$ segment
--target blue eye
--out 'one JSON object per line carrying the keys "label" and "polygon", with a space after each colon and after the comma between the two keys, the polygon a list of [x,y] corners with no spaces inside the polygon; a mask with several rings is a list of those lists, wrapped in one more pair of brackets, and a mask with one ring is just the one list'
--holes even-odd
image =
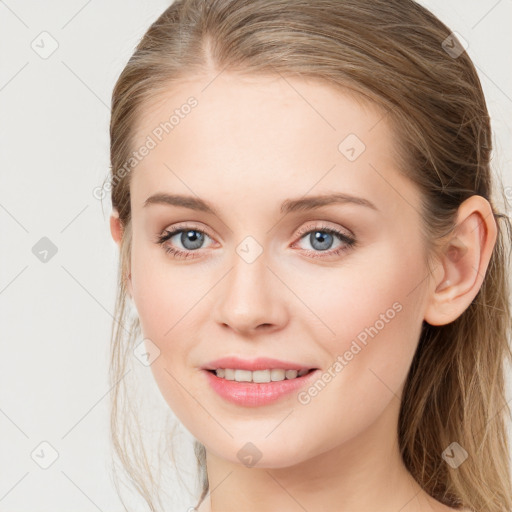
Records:
{"label": "blue eye", "polygon": [[[181,233],[181,235],[179,238],[180,243],[188,250],[194,250],[199,248],[204,241],[205,234],[203,232],[196,230],[181,230],[174,233],[176,234]],[[172,238],[173,234],[169,237]],[[186,246],[190,244],[190,246]]]}
{"label": "blue eye", "polygon": [[[314,258],[322,258],[336,256],[348,250],[354,246],[356,242],[355,238],[333,228],[325,226],[313,227],[308,226],[300,231],[298,235],[302,235],[299,240],[307,239],[314,249],[305,249],[308,254]],[[210,239],[212,238],[202,230],[189,226],[184,226],[170,231],[166,230],[163,234],[157,237],[156,243],[162,245],[167,253],[178,259],[194,258],[197,257],[194,253],[199,253],[198,249],[202,248],[206,237]],[[184,250],[175,247],[175,244],[166,244],[178,235],[178,242],[183,246]],[[336,237],[341,243],[335,250],[331,248]]]}
{"label": "blue eye", "polygon": [[[194,228],[187,228],[185,229],[176,229],[171,231],[167,231],[157,239],[157,243],[163,245],[165,250],[167,252],[178,258],[186,258],[192,256],[191,252],[196,252],[204,242],[205,236],[210,238],[205,232]],[[164,245],[168,241],[180,233],[179,241],[185,249],[185,251],[176,248],[170,245]]]}
{"label": "blue eye", "polygon": [[[353,237],[349,236],[338,230],[327,226],[322,226],[311,229],[307,227],[298,232],[301,236],[300,240],[306,239],[314,249],[312,250],[306,250],[312,257],[317,258],[325,257],[324,252],[329,256],[336,256],[348,250],[355,245],[356,241]],[[332,250],[328,250],[332,247],[333,241],[337,238],[342,244],[337,248]]]}

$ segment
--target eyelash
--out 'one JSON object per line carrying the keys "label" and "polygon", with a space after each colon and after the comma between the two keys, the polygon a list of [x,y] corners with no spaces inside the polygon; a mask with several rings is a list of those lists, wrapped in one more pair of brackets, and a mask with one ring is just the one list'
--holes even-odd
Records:
{"label": "eyelash", "polygon": [[[321,251],[305,250],[312,258],[320,258],[336,256],[347,251],[356,245],[356,239],[334,228],[322,225],[323,226],[307,226],[301,229],[297,235],[300,241],[305,235],[314,232],[323,232],[338,237],[343,244],[339,248],[328,251]],[[180,226],[170,231],[166,230],[162,235],[157,236],[156,243],[162,246],[167,254],[171,254],[175,259],[185,259],[190,257],[195,258],[191,255],[199,250],[191,251],[189,250],[185,251],[169,246],[163,246],[167,241],[177,234],[187,231],[194,231],[209,236],[208,233],[193,226]]]}

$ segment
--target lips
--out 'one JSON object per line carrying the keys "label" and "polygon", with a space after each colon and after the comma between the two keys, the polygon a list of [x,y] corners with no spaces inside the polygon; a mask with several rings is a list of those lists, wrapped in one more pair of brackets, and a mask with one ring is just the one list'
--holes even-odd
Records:
{"label": "lips", "polygon": [[259,370],[274,369],[295,370],[299,371],[304,369],[306,370],[319,369],[312,364],[285,361],[271,358],[259,358],[251,360],[243,359],[236,357],[225,357],[210,362],[201,367],[204,370],[215,370],[221,368],[237,369],[255,371]]}
{"label": "lips", "polygon": [[[249,382],[240,382],[217,377],[214,372],[205,368],[202,372],[205,377],[207,382],[212,390],[225,401],[241,407],[257,407],[266,406],[278,401],[289,399],[302,388],[308,386],[319,374],[321,370],[314,370],[300,377],[278,381],[261,383]],[[279,361],[280,365],[284,361]]]}

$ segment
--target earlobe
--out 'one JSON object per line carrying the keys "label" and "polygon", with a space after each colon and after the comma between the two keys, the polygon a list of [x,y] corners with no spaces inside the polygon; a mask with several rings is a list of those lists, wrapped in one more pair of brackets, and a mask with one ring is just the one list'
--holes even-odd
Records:
{"label": "earlobe", "polygon": [[110,217],[110,229],[112,237],[118,246],[120,245],[122,238],[122,227],[117,210],[114,209]]}
{"label": "earlobe", "polygon": [[438,270],[435,282],[429,296],[424,320],[432,325],[445,325],[455,320],[467,309],[477,294],[482,285],[497,237],[497,227],[489,202],[480,196],[474,195],[463,202],[459,208],[455,227],[451,236],[447,241],[439,258]]}
{"label": "earlobe", "polygon": [[[118,214],[117,210],[114,209],[110,217],[110,228],[111,234],[113,239],[119,247],[121,243],[123,234],[123,227]],[[131,273],[123,276],[124,283],[128,294],[131,298],[133,295],[132,290]]]}

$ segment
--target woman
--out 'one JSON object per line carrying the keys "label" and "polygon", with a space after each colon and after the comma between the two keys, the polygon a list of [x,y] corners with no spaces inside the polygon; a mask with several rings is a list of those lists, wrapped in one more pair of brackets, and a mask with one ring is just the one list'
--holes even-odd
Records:
{"label": "woman", "polygon": [[[113,387],[112,430],[115,451],[152,510],[157,510],[152,470],[139,450],[128,455],[120,388],[129,380],[121,378],[134,359],[132,341],[142,333],[142,352],[165,402],[194,437],[202,485],[198,511],[275,510],[409,512],[463,510],[499,512],[512,509],[509,454],[505,423],[510,414],[504,393],[504,365],[509,353],[510,311],[506,273],[510,220],[497,210],[490,166],[491,140],[490,122],[480,82],[462,41],[426,9],[411,0],[177,0],[151,25],[119,78],[113,92],[111,130],[111,232],[120,249],[119,291],[113,332],[111,376]],[[125,327],[127,297],[136,308],[136,324]]]}

